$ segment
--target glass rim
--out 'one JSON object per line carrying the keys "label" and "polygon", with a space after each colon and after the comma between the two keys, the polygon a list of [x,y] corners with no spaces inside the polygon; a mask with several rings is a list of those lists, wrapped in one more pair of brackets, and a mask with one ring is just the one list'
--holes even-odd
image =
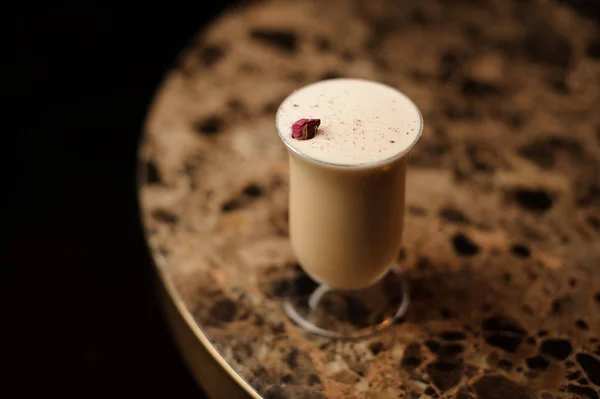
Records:
{"label": "glass rim", "polygon": [[[421,138],[424,126],[424,122],[422,114],[419,108],[409,96],[394,87],[375,81],[365,79],[349,78],[339,78],[335,80],[357,80],[384,85],[403,97],[415,108],[419,117],[419,129],[412,143],[403,150],[389,157],[376,161],[353,164],[348,164],[324,161],[308,155],[291,145],[284,137],[282,130],[278,124],[278,116],[281,110],[281,104],[276,114],[275,121],[275,126],[279,137],[288,150],[301,158],[314,164],[334,168],[345,169],[349,170],[354,169],[369,169],[387,165],[407,155]],[[303,87],[307,87],[313,84],[319,83],[325,81],[319,81]]]}

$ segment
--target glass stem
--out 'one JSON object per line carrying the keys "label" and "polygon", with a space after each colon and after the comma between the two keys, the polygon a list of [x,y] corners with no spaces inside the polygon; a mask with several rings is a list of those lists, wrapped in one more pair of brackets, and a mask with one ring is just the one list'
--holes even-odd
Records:
{"label": "glass stem", "polygon": [[311,295],[308,301],[308,305],[313,311],[317,306],[322,297],[326,292],[330,290],[330,289],[327,285],[321,284]]}

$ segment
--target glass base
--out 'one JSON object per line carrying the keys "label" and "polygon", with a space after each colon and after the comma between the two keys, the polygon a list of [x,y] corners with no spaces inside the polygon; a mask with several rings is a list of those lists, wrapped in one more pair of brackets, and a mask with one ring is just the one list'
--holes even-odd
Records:
{"label": "glass base", "polygon": [[343,291],[331,289],[326,285],[307,282],[308,276],[303,276],[292,281],[288,295],[284,296],[283,301],[284,310],[288,317],[298,325],[309,332],[323,337],[347,339],[355,339],[364,338],[377,334],[392,325],[406,313],[410,301],[408,281],[402,274],[398,267],[393,267],[380,281],[363,290]]}

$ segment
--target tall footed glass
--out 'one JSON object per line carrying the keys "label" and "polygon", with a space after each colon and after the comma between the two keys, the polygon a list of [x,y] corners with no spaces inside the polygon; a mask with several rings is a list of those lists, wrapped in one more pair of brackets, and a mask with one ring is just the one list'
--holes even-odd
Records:
{"label": "tall footed glass", "polygon": [[[291,285],[289,295],[284,298],[284,308],[288,316],[300,326],[317,335],[340,338],[358,338],[374,334],[390,325],[405,313],[409,302],[408,284],[398,268],[397,260],[402,244],[407,154],[422,133],[422,118],[416,106],[402,93],[379,83],[356,79],[335,79],[312,84],[291,94],[282,104],[277,114],[278,133],[288,148],[290,181],[289,206],[290,239],[293,250],[303,271],[315,282],[314,289],[306,286]],[[315,121],[318,128],[306,134],[307,121]],[[304,135],[294,134],[292,127],[299,128],[304,124]]]}

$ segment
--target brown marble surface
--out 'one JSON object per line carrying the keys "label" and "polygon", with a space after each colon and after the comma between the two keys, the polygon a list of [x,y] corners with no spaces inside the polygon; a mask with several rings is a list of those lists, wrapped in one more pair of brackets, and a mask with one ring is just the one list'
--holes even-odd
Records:
{"label": "brown marble surface", "polygon": [[[140,189],[144,221],[158,266],[172,279],[192,316],[226,360],[265,398],[587,398],[598,398],[600,387],[600,61],[600,36],[598,24],[564,2],[435,0],[294,1],[259,1],[228,12],[193,40],[165,78],[150,112],[140,154],[147,177]],[[304,334],[282,314],[279,297],[289,278],[301,278],[287,238],[287,157],[274,129],[274,111],[289,92],[310,82],[336,76],[360,77],[381,81],[401,89],[419,105],[426,123],[423,137],[411,154],[408,176],[405,249],[399,257],[411,281],[413,302],[404,320],[379,337],[357,342],[333,341]]]}

